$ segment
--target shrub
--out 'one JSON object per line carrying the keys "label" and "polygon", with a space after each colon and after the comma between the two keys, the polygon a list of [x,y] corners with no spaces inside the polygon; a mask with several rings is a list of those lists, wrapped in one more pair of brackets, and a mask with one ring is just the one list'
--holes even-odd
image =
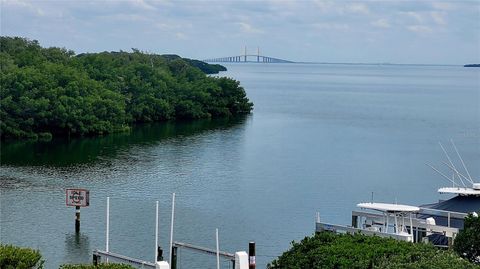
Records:
{"label": "shrub", "polygon": [[470,263],[460,257],[452,251],[438,249],[431,245],[423,244],[417,244],[374,236],[366,236],[358,234],[354,235],[341,235],[328,232],[320,232],[311,237],[307,237],[299,243],[293,242],[291,249],[285,252],[266,267],[270,269],[301,269],[328,268],[444,268],[448,269],[465,268],[480,268],[480,267]]}
{"label": "shrub", "polygon": [[461,256],[475,263],[480,264],[480,217],[471,214],[465,219],[464,228],[457,236],[454,243],[454,250]]}
{"label": "shrub", "polygon": [[0,269],[24,269],[39,268],[43,268],[43,260],[41,260],[41,255],[39,251],[26,248],[22,248],[10,245],[0,245]]}

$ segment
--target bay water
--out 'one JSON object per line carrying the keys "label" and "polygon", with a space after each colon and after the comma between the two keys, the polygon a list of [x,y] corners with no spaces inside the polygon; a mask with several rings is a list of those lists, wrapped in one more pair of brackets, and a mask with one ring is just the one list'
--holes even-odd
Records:
{"label": "bay water", "polygon": [[[171,194],[176,192],[176,208],[174,240],[215,248],[215,229],[219,228],[220,250],[231,252],[248,249],[248,241],[255,241],[257,248],[257,268],[265,268],[266,264],[289,248],[290,242],[313,234],[315,213],[319,211],[322,221],[349,225],[351,213],[357,203],[373,200],[380,202],[394,202],[417,205],[450,198],[435,191],[450,184],[424,164],[431,163],[448,172],[442,164],[445,157],[437,142],[450,149],[450,138],[455,142],[473,177],[480,181],[480,69],[456,66],[381,65],[301,64],[269,64],[239,63],[227,65],[228,71],[219,75],[238,79],[255,105],[252,115],[232,119],[148,124],[134,127],[131,132],[93,138],[57,139],[47,142],[2,142],[0,177],[0,242],[39,249],[46,261],[46,268],[55,268],[64,263],[91,263],[93,249],[105,249],[105,226],[106,196],[110,197],[110,251],[150,261],[154,260],[155,201],[160,201],[160,243],[163,249],[168,250]],[[90,206],[81,210],[81,234],[74,234],[74,208],[65,206],[65,189],[74,187],[90,189]],[[179,268],[215,268],[215,257],[179,250]],[[229,262],[222,261],[222,268],[229,268]]]}

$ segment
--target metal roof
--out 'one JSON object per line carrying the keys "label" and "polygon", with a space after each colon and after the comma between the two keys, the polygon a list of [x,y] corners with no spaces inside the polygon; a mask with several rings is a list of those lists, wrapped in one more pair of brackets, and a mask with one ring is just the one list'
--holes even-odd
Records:
{"label": "metal roof", "polygon": [[480,190],[475,189],[466,187],[444,187],[444,188],[437,189],[439,193],[456,194],[464,196],[468,195],[479,196],[480,196]]}

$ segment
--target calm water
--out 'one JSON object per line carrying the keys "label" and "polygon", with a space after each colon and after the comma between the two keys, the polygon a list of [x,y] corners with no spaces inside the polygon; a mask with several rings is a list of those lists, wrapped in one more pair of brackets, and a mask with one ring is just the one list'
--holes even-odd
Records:
{"label": "calm water", "polygon": [[[314,214],[318,210],[325,221],[348,224],[356,203],[370,200],[372,191],[377,201],[417,204],[432,202],[445,197],[436,193],[437,188],[448,183],[425,166],[425,161],[440,165],[443,158],[438,142],[455,141],[474,177],[480,178],[480,70],[472,68],[419,66],[357,66],[341,65],[238,64],[227,66],[229,71],[222,74],[240,80],[255,105],[254,113],[247,117],[233,120],[151,125],[136,128],[130,133],[69,141],[57,140],[46,143],[3,143],[1,148],[0,193],[0,242],[39,248],[46,259],[47,268],[57,268],[60,263],[91,262],[91,250],[105,247],[105,219],[106,197],[111,196],[111,231],[110,251],[153,261],[155,201],[160,200],[160,242],[165,249],[168,243],[171,193],[177,193],[175,239],[215,248],[215,227],[220,229],[220,248],[230,252],[247,249],[249,240],[256,240],[258,268],[264,268],[267,263],[289,247],[289,242],[314,233]],[[65,207],[64,190],[68,187],[83,187],[91,190],[91,206],[82,210],[82,233],[77,237],[74,232],[74,209]],[[180,254],[180,268],[215,268],[215,258],[202,256],[183,250]]]}

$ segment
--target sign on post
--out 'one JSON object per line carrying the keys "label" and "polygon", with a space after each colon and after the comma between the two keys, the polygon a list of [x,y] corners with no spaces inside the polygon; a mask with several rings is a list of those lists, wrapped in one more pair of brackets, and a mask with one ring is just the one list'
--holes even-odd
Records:
{"label": "sign on post", "polygon": [[89,191],[85,189],[66,189],[66,205],[69,206],[84,207],[88,207],[89,205]]}

